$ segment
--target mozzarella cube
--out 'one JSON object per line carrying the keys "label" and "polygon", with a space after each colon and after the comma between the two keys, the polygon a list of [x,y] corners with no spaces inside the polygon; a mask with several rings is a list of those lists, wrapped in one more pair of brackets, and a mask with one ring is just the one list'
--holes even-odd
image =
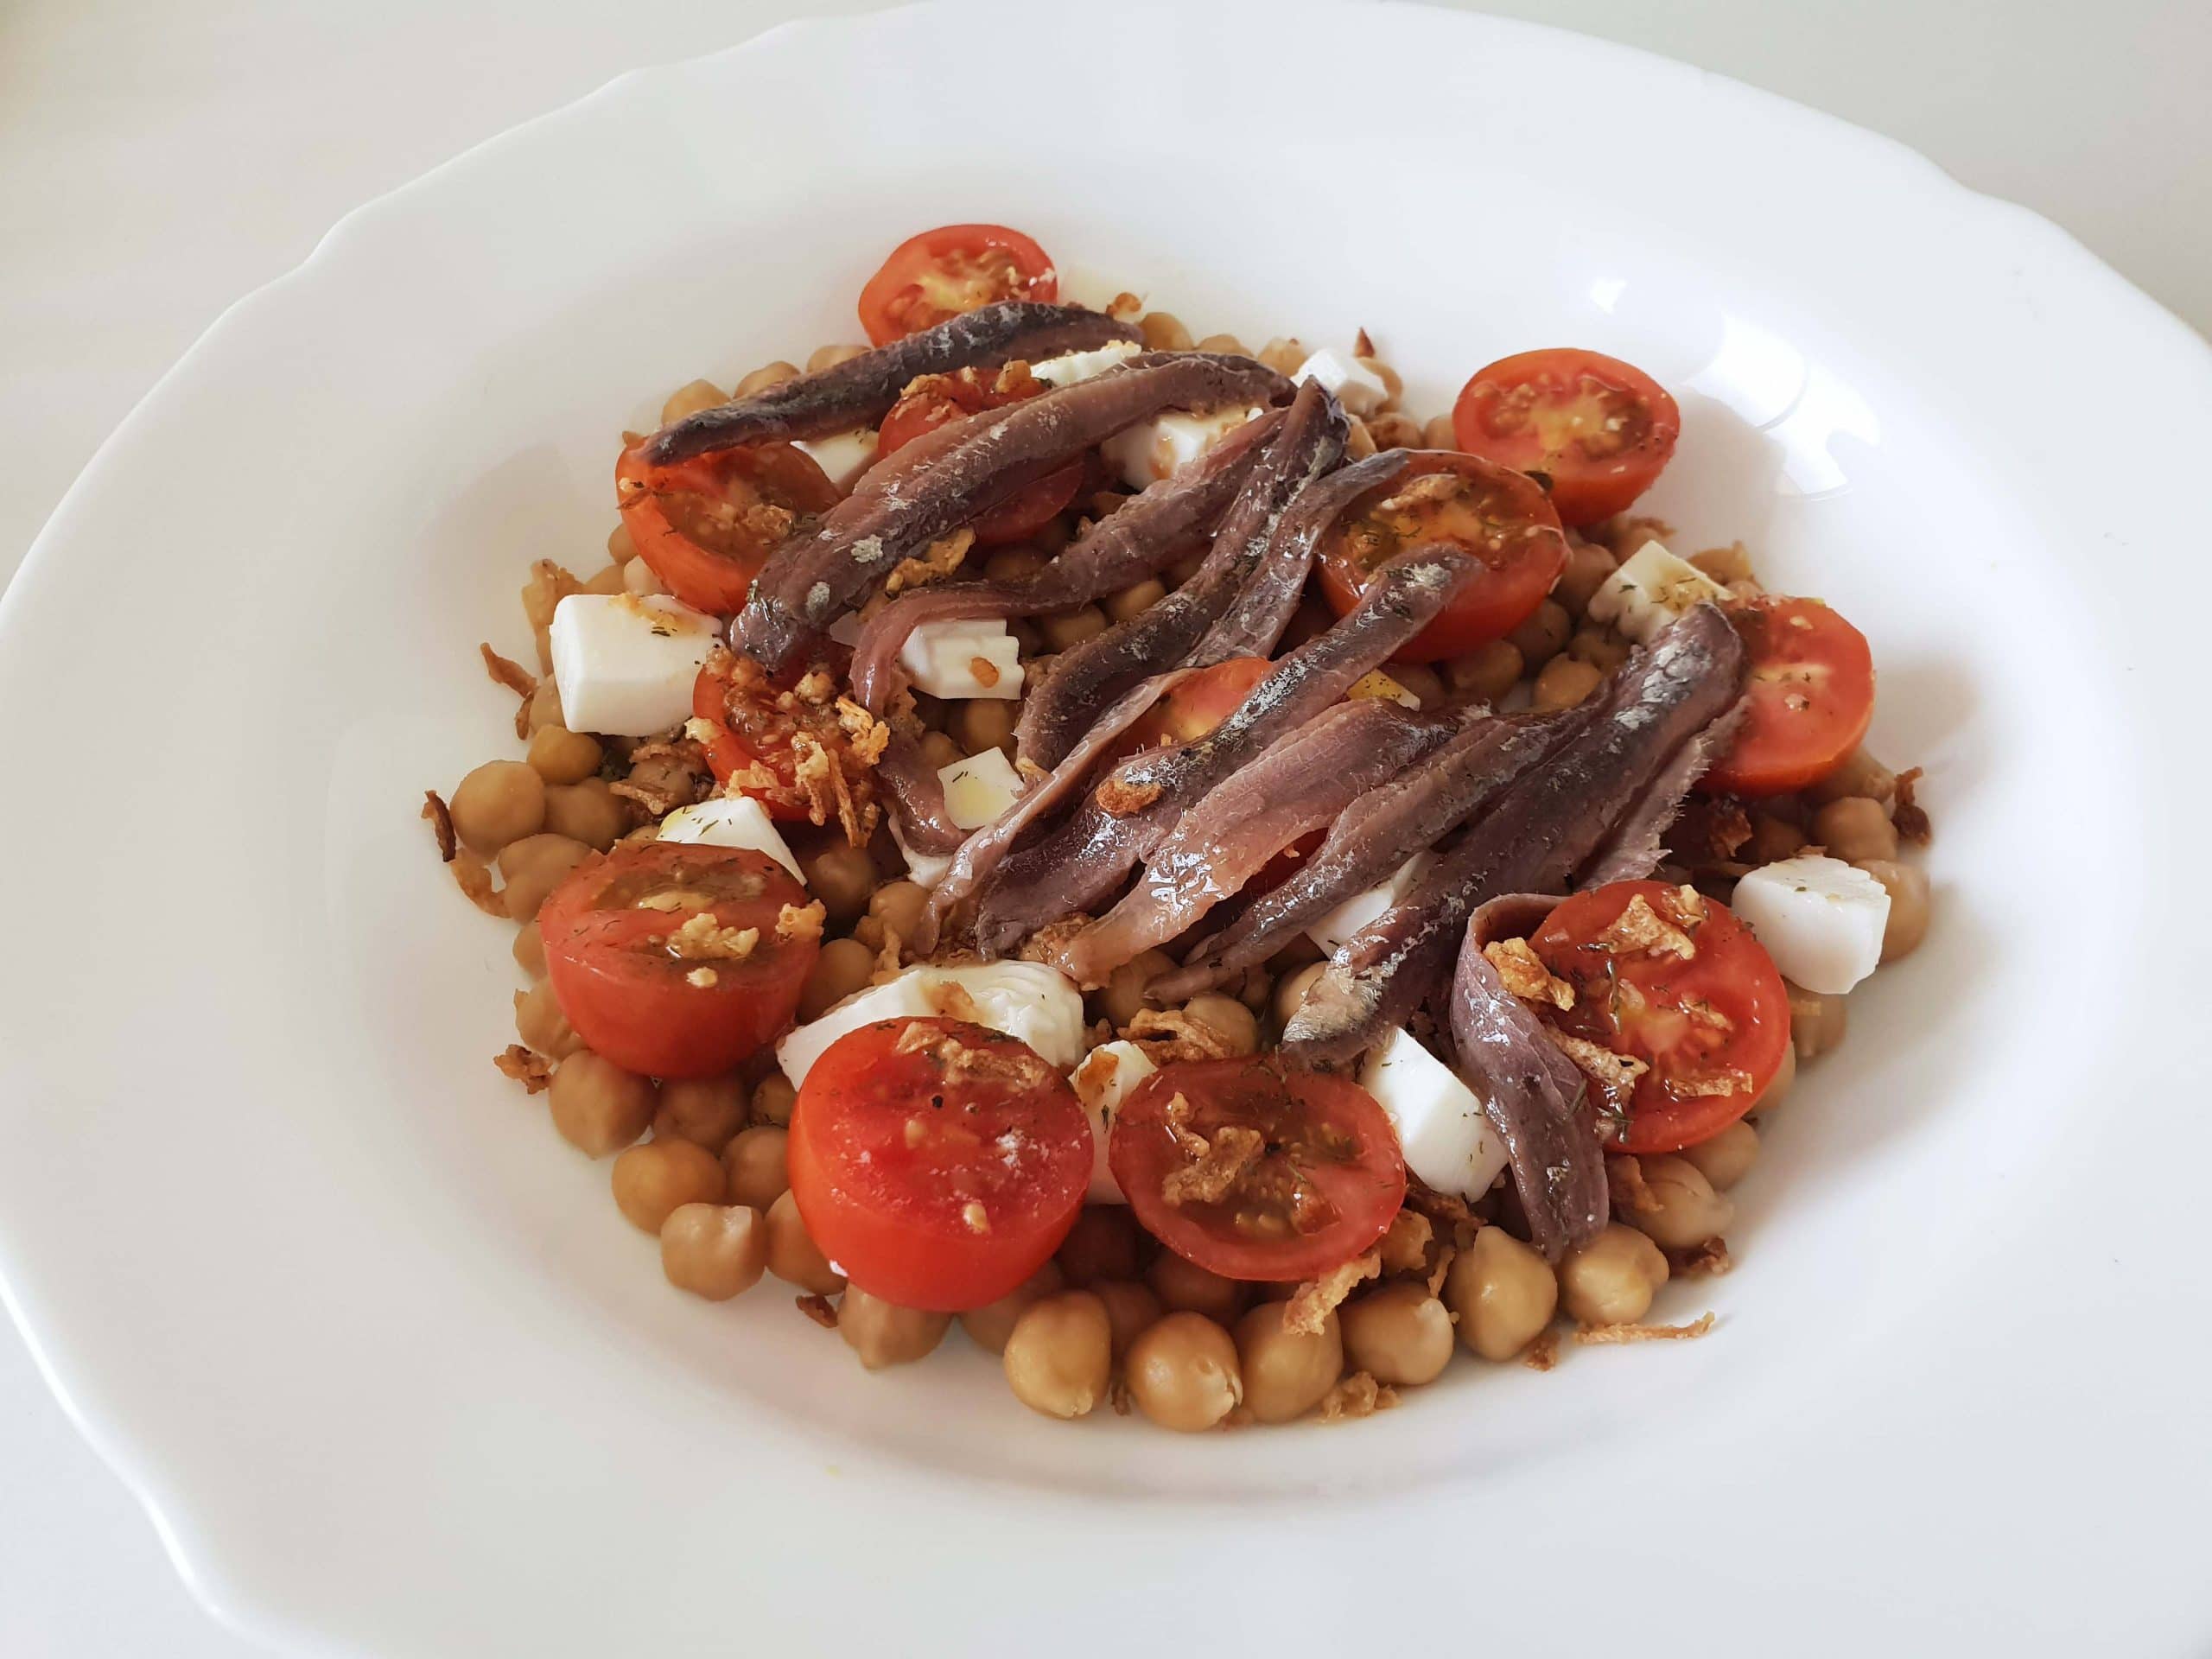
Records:
{"label": "mozzarella cube", "polygon": [[874,464],[878,450],[878,435],[875,430],[865,428],[818,439],[797,441],[793,446],[812,458],[839,491],[849,493],[858,478]]}
{"label": "mozzarella cube", "polygon": [[1359,1074],[1359,1083],[1380,1104],[1396,1128],[1407,1168],[1432,1188],[1472,1200],[1486,1192],[1507,1164],[1507,1152],[1478,1099],[1459,1077],[1403,1029],[1394,1027],[1388,1039],[1370,1054]]}
{"label": "mozzarella cube", "polygon": [[1083,1055],[1085,1028],[1082,995],[1065,976],[1042,964],[1009,961],[951,967],[916,966],[885,982],[859,991],[786,1035],[777,1046],[778,1061],[791,1084],[800,1086],[820,1055],[839,1039],[866,1024],[883,1020],[936,1016],[963,1020],[1009,1034],[1026,1043],[1057,1071],[1071,1070]]}
{"label": "mozzarella cube", "polygon": [[954,861],[953,856],[932,855],[918,851],[908,844],[899,829],[895,815],[886,814],[885,823],[906,865],[910,878],[925,888],[934,888],[950,869]]}
{"label": "mozzarella cube", "polygon": [[1019,658],[1019,645],[1003,620],[958,620],[923,625],[912,630],[901,647],[899,659],[916,689],[937,698],[1014,700],[1021,695],[1025,672]]}
{"label": "mozzarella cube", "polygon": [[1257,406],[1234,406],[1204,413],[1171,411],[1137,424],[1104,441],[1100,447],[1102,457],[1133,487],[1141,488],[1171,475],[1177,468],[1205,454],[1216,442],[1262,413]]}
{"label": "mozzarella cube", "polygon": [[1116,340],[1092,351],[1071,353],[1029,365],[1033,378],[1058,388],[1074,385],[1118,366],[1143,349],[1137,342]]}
{"label": "mozzarella cube", "polygon": [[973,830],[992,823],[1013,806],[1021,793],[1020,778],[1001,750],[993,747],[943,767],[938,772],[949,816],[958,828]]}
{"label": "mozzarella cube", "polygon": [[1346,899],[1306,928],[1307,935],[1318,946],[1332,954],[1375,920],[1403,899],[1434,861],[1434,854],[1425,852],[1414,855],[1382,885]]}
{"label": "mozzarella cube", "polygon": [[758,800],[747,796],[719,797],[677,810],[661,822],[658,838],[664,842],[704,844],[760,851],[773,858],[803,882],[804,874],[767,811]]}
{"label": "mozzarella cube", "polygon": [[1876,877],[1849,864],[1825,855],[1806,854],[1754,869],[1738,881],[1729,907],[1751,930],[1783,976],[1816,995],[1842,995],[1878,967],[1891,905],[1888,891]]}
{"label": "mozzarella cube", "polygon": [[1313,353],[1290,378],[1294,384],[1312,378],[1336,397],[1348,413],[1363,416],[1376,412],[1389,396],[1389,386],[1365,359],[1340,353],[1325,347]]}
{"label": "mozzarella cube", "polygon": [[1094,1139],[1094,1164],[1087,1202],[1120,1205],[1128,1201],[1109,1167],[1108,1149],[1115,1113],[1136,1086],[1159,1069],[1136,1044],[1117,1039],[1093,1049],[1072,1074],[1071,1082],[1090,1120]]}
{"label": "mozzarella cube", "polygon": [[694,683],[719,634],[717,619],[665,595],[573,594],[559,601],[549,631],[552,669],[567,725],[572,730],[620,736],[644,737],[681,725],[691,711]]}
{"label": "mozzarella cube", "polygon": [[1726,588],[1655,540],[1648,541],[1604,582],[1588,601],[1587,614],[1593,621],[1611,623],[1621,633],[1641,643],[1702,601],[1723,601],[1728,597]]}

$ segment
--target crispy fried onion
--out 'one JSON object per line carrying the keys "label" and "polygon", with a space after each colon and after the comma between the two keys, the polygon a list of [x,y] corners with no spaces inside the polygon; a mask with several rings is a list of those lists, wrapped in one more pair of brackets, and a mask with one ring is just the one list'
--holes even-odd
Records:
{"label": "crispy fried onion", "polygon": [[1353,1260],[1340,1265],[1318,1279],[1302,1283],[1289,1300],[1281,1322],[1287,1334],[1319,1335],[1326,1328],[1327,1319],[1360,1282],[1376,1277],[1382,1268],[1379,1250],[1371,1250]]}
{"label": "crispy fried onion", "polygon": [[502,1074],[522,1084],[528,1094],[534,1095],[550,1088],[552,1068],[548,1059],[518,1044],[509,1046],[493,1058],[493,1064]]}
{"label": "crispy fried onion", "polygon": [[1705,918],[1704,901],[1693,887],[1684,886],[1670,895],[1669,908],[1675,911],[1681,925],[1662,917],[1641,892],[1637,895],[1594,942],[1608,950],[1618,954],[1671,955],[1686,961],[1696,957],[1696,946],[1690,932]]}
{"label": "crispy fried onion", "polygon": [[425,791],[425,802],[420,816],[431,823],[442,861],[452,863],[455,859],[459,849],[448,805],[435,791]]}
{"label": "crispy fried onion", "polygon": [[1156,1067],[1185,1061],[1207,1060],[1233,1057],[1241,1051],[1232,1039],[1212,1026],[1179,1009],[1159,1010],[1140,1009],[1121,1034],[1138,1046]]}
{"label": "crispy fried onion", "polygon": [[753,659],[718,650],[708,666],[726,685],[723,720],[738,743],[752,756],[790,754],[791,775],[787,779],[758,758],[724,779],[725,792],[752,795],[767,804],[802,810],[816,826],[837,823],[852,846],[865,845],[881,819],[872,774],[891,739],[891,728],[849,696],[839,695],[836,677],[820,667],[810,671],[790,690],[779,690]]}
{"label": "crispy fried onion", "polygon": [[795,1298],[795,1305],[801,1313],[818,1325],[834,1331],[837,1325],[837,1313],[832,1304],[823,1295],[811,1294]]}
{"label": "crispy fried onion", "polygon": [[1694,1321],[1682,1325],[1621,1324],[1578,1328],[1573,1336],[1578,1344],[1590,1345],[1623,1344],[1659,1340],[1685,1340],[1702,1338],[1713,1329],[1716,1317],[1709,1311]]}
{"label": "crispy fried onion", "polygon": [[1562,1011],[1573,1008],[1576,996],[1570,983],[1553,975],[1524,938],[1505,938],[1492,941],[1484,947],[1484,955],[1497,971],[1507,992],[1528,1002],[1548,1004]]}
{"label": "crispy fried onion", "polygon": [[1931,837],[1932,827],[1928,813],[1916,801],[1916,785],[1924,773],[1924,768],[1914,767],[1897,775],[1895,785],[1895,802],[1892,813],[1893,826],[1901,840],[1917,844],[1926,844]]}
{"label": "crispy fried onion", "polygon": [[1429,1247],[1435,1236],[1433,1224],[1427,1216],[1414,1209],[1401,1208],[1377,1247],[1382,1270],[1391,1274],[1421,1273],[1427,1268]]}
{"label": "crispy fried onion", "polygon": [[894,1054],[925,1053],[939,1062],[946,1082],[957,1084],[977,1081],[1007,1084],[1018,1090],[1041,1087],[1058,1077],[1041,1058],[1025,1049],[1019,1052],[972,1046],[957,1034],[918,1023],[909,1025],[894,1045]]}
{"label": "crispy fried onion", "polygon": [[1367,1371],[1356,1371],[1333,1385],[1320,1403],[1318,1420],[1325,1424],[1367,1417],[1378,1411],[1392,1408],[1401,1402],[1395,1388],[1380,1383]]}
{"label": "crispy fried onion", "polygon": [[671,954],[680,959],[696,961],[742,961],[748,958],[760,940],[758,927],[722,926],[710,911],[701,911],[690,916],[667,937],[666,945]]}
{"label": "crispy fried onion", "polygon": [[886,578],[886,594],[894,596],[906,589],[921,587],[947,577],[960,568],[976,539],[972,528],[963,527],[931,543],[920,556],[902,560]]}

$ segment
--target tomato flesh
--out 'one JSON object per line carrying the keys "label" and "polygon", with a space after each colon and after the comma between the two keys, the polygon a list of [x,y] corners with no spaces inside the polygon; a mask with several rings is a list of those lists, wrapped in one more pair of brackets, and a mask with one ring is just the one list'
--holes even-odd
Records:
{"label": "tomato flesh", "polygon": [[1033,239],[1006,226],[988,224],[945,226],[921,232],[899,245],[863,287],[858,302],[859,319],[871,342],[879,346],[991,303],[1016,299],[1050,302],[1058,297],[1057,274],[1049,257]]}
{"label": "tomato flesh", "polygon": [[1510,632],[1537,608],[1565,569],[1567,548],[1559,517],[1538,485],[1521,474],[1472,455],[1443,451],[1421,451],[1401,477],[1358,498],[1331,529],[1319,548],[1319,571],[1324,594],[1338,616],[1349,613],[1376,570],[1397,556],[1425,543],[1450,543],[1476,557],[1484,569],[1459,589],[1444,610],[1397,655],[1408,663],[1454,658]]}
{"label": "tomato flesh", "polygon": [[952,1313],[978,1306],[1007,1294],[1046,1263],[1073,1224],[1087,1187],[1094,1154],[1089,1122],[1069,1083],[1024,1043],[1008,1035],[953,1019],[886,1020],[855,1029],[829,1047],[807,1073],[791,1118],[788,1160],[791,1192],[811,1237],[855,1286],[902,1306]]}
{"label": "tomato flesh", "polygon": [[640,446],[623,451],[616,468],[617,503],[638,554],[678,598],[699,609],[727,614],[741,609],[755,576],[776,545],[841,499],[838,491],[811,457],[788,443],[767,442],[739,447],[665,465],[649,463]]}
{"label": "tomato flesh", "polygon": [[[922,377],[912,384],[882,423],[879,434],[879,454],[887,456],[931,430],[982,410],[1003,407],[1041,394],[1049,388],[1021,369],[980,370],[969,366],[952,374]],[[996,546],[1027,539],[1067,508],[1082,483],[1086,467],[1080,459],[1028,483],[978,518],[969,525],[980,546]]]}
{"label": "tomato flesh", "polygon": [[1579,349],[1554,348],[1516,354],[1480,369],[1461,391],[1453,410],[1454,438],[1460,449],[1516,470],[1545,474],[1559,518],[1570,527],[1590,524],[1623,512],[1656,480],[1671,456],[1680,433],[1680,412],[1672,397],[1643,372],[1616,359]]}
{"label": "tomato flesh", "polygon": [[[702,1077],[727,1072],[788,1027],[819,950],[819,912],[799,882],[770,856],[755,851],[694,844],[625,844],[577,867],[547,899],[540,915],[550,983],[563,1015],[588,1047],[626,1071],[666,1078]],[[786,916],[786,911],[811,913],[803,922]]]}
{"label": "tomato flesh", "polygon": [[1872,721],[1876,685],[1870,647],[1863,634],[1836,612],[1816,600],[1762,595],[1730,602],[1726,612],[1746,646],[1749,663],[1745,716],[1729,748],[1699,781],[1701,790],[1761,798],[1802,788],[1829,775],[1859,746]]}
{"label": "tomato flesh", "polygon": [[1617,882],[1573,895],[1555,908],[1529,940],[1545,966],[1574,991],[1573,1007],[1540,1010],[1556,1029],[1645,1066],[1631,1089],[1612,1091],[1611,1146],[1630,1153],[1668,1153],[1707,1140],[1745,1115],[1782,1066],[1790,1042],[1787,988],[1764,949],[1726,906],[1688,889],[1644,880]]}
{"label": "tomato flesh", "polygon": [[[1116,1115],[1109,1144],[1109,1164],[1141,1224],[1177,1255],[1225,1277],[1247,1281],[1309,1280],[1363,1253],[1385,1232],[1405,1197],[1406,1173],[1394,1128],[1374,1098],[1346,1078],[1287,1070],[1272,1055],[1170,1065],[1144,1079]],[[1208,1176],[1207,1163],[1247,1152],[1250,1155],[1227,1181]]]}

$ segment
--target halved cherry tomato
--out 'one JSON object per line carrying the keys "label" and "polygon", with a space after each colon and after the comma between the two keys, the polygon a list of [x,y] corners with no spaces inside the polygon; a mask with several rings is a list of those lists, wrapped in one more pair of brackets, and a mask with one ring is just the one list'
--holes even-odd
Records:
{"label": "halved cherry tomato", "polygon": [[902,1306],[953,1313],[981,1306],[1009,1293],[1044,1265],[1075,1223],[1093,1163],[1091,1129],[1071,1085],[1027,1045],[1007,1034],[948,1018],[878,1021],[851,1032],[827,1048],[806,1075],[791,1119],[787,1167],[793,1197],[813,1241],[860,1287]]}
{"label": "halved cherry tomato", "polygon": [[1617,882],[1573,895],[1554,909],[1529,941],[1550,971],[1573,987],[1575,1005],[1564,1012],[1547,1007],[1542,1014],[1558,1030],[1647,1066],[1628,1090],[1614,1089],[1611,1105],[1626,1115],[1609,1144],[1630,1153],[1667,1153],[1707,1140],[1743,1116],[1759,1098],[1783,1065],[1790,1040],[1789,1002],[1783,982],[1762,945],[1725,906],[1693,890],[1649,880]]}
{"label": "halved cherry tomato", "polygon": [[1322,591],[1339,616],[1349,613],[1373,572],[1389,559],[1423,543],[1449,542],[1478,558],[1487,569],[1464,586],[1441,613],[1396,655],[1408,663],[1454,658],[1508,633],[1536,609],[1566,567],[1567,545],[1558,514],[1538,485],[1521,474],[1472,455],[1445,451],[1421,451],[1400,478],[1357,499],[1331,529],[1319,550]]}
{"label": "halved cherry tomato", "polygon": [[1699,781],[1701,790],[1761,798],[1813,785],[1835,770],[1862,741],[1872,720],[1876,690],[1871,651],[1864,635],[1833,609],[1815,600],[1764,595],[1731,601],[1726,611],[1748,650],[1745,715],[1731,747]]}
{"label": "halved cherry tomato", "polygon": [[1489,365],[1467,381],[1454,406],[1454,436],[1459,448],[1519,471],[1545,474],[1559,518],[1570,527],[1589,524],[1624,511],[1656,480],[1673,452],[1680,430],[1679,408],[1667,391],[1642,371],[1615,359],[1585,350],[1556,347],[1517,354]]}
{"label": "halved cherry tomato", "polygon": [[1228,1278],[1251,1281],[1306,1280],[1359,1255],[1382,1235],[1402,1202],[1408,1179],[1395,1130],[1374,1097],[1346,1078],[1288,1070],[1273,1055],[1170,1065],[1143,1080],[1116,1116],[1109,1143],[1109,1164],[1141,1224],[1178,1255]]}
{"label": "halved cherry tomato", "polygon": [[730,726],[731,662],[712,658],[701,670],[694,686],[694,718],[709,728],[703,742],[705,758],[717,781],[727,784],[734,777],[763,766],[774,777],[774,784],[741,790],[761,802],[772,818],[789,822],[806,820],[809,812],[796,780],[796,760],[790,746],[757,741],[758,749],[740,738]]}
{"label": "halved cherry tomato", "polygon": [[776,544],[841,499],[839,493],[812,458],[788,443],[768,442],[747,445],[658,467],[645,461],[640,447],[626,450],[617,461],[617,503],[638,554],[678,598],[702,610],[730,614],[742,607],[753,579]]}
{"label": "halved cherry tomato", "polygon": [[1274,664],[1264,657],[1241,657],[1228,659],[1188,675],[1131,726],[1129,751],[1192,741],[1214,730],[1238,707]]}
{"label": "halved cherry tomato", "polygon": [[[972,414],[1026,400],[1050,389],[1021,369],[977,369],[968,366],[953,374],[925,376],[912,382],[880,425],[878,454],[885,457],[929,431]],[[1066,508],[1083,482],[1085,464],[1078,460],[1031,482],[970,524],[980,545],[996,546],[1027,539]]]}
{"label": "halved cherry tomato", "polygon": [[589,1048],[628,1071],[665,1078],[721,1075],[752,1055],[791,1024],[801,988],[818,955],[820,912],[796,922],[784,912],[809,910],[810,899],[801,884],[765,853],[709,845],[658,842],[621,845],[577,867],[546,900],[540,915],[550,983],[563,1014]]}
{"label": "halved cherry tomato", "polygon": [[921,232],[899,245],[863,287],[858,306],[860,320],[871,342],[879,346],[994,302],[1018,299],[1048,302],[1057,298],[1057,273],[1046,252],[1031,238],[1006,226],[987,224],[947,226]]}

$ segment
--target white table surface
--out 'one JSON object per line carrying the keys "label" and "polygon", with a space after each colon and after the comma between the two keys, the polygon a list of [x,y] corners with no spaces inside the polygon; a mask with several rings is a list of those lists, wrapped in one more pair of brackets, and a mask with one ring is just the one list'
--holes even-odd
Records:
{"label": "white table surface", "polygon": [[[580,95],[627,67],[711,51],[791,16],[874,10],[865,0],[546,0],[525,9],[473,0],[381,0],[372,8],[247,0],[7,0],[0,8],[0,582],[100,440],[226,304],[298,262],[340,213],[518,120]],[[2193,0],[1522,0],[1487,7],[1661,51],[1836,113],[1919,148],[1967,183],[2042,211],[2198,328],[2212,331],[2212,101],[2202,97],[2202,65],[2212,60],[2212,8]],[[13,1659],[213,1659],[258,1651],[197,1611],[135,1503],[76,1438],[13,1331],[0,1330],[0,1654]],[[1388,65],[1372,65],[1345,92],[1387,133]]]}

